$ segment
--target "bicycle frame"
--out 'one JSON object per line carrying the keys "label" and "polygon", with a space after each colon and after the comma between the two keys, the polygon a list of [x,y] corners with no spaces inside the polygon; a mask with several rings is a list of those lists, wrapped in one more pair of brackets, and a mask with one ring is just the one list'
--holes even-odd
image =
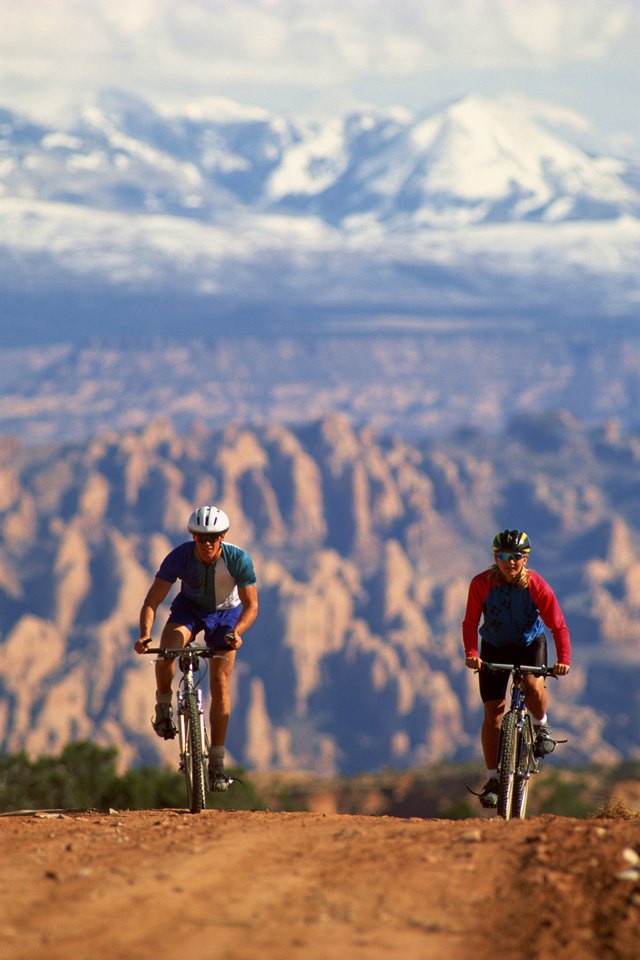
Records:
{"label": "bicycle frame", "polygon": [[507,821],[513,817],[521,819],[525,817],[530,777],[540,771],[538,761],[534,754],[534,746],[535,738],[532,720],[526,706],[526,695],[523,681],[526,674],[545,677],[551,675],[551,670],[547,667],[522,666],[511,664],[498,664],[485,662],[482,668],[495,672],[503,672],[508,671],[511,675],[511,696],[509,709],[505,713],[501,726],[497,764],[499,784],[498,799],[498,815]]}

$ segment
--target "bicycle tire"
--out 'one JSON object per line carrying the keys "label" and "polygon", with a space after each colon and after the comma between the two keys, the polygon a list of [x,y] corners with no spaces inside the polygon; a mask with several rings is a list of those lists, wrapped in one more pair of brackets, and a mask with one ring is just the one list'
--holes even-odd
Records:
{"label": "bicycle tire", "polygon": [[531,719],[527,716],[522,727],[519,746],[517,767],[515,777],[511,810],[513,818],[525,819],[531,774],[535,769],[535,761],[533,751],[534,740]]}
{"label": "bicycle tire", "polygon": [[190,813],[200,813],[204,808],[206,803],[200,719],[196,694],[190,693],[185,696],[185,716],[184,771],[187,789],[187,796]]}
{"label": "bicycle tire", "polygon": [[498,816],[506,820],[511,819],[512,802],[516,769],[518,739],[517,714],[513,711],[509,711],[503,718],[501,730],[498,763],[499,786],[497,810]]}

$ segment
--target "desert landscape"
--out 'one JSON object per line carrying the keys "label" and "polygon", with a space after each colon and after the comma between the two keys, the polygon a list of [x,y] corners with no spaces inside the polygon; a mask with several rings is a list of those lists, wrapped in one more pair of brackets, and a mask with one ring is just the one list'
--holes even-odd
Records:
{"label": "desert landscape", "polygon": [[[0,1],[0,857],[0,960],[585,960],[636,960],[640,955],[640,349],[638,337],[640,214],[636,1],[470,0],[334,3],[323,0],[157,0],[153,3]],[[154,660],[134,654],[142,601],[165,555],[183,541],[195,505],[219,505],[231,518],[228,540],[252,554],[261,607],[234,664],[226,765],[235,783],[197,816],[187,812],[174,744],[153,732]],[[504,822],[473,797],[486,778],[479,737],[482,710],[476,677],[464,664],[460,630],[471,576],[490,565],[492,537],[507,526],[528,532],[532,566],[555,590],[572,635],[571,672],[549,683],[549,723],[560,744],[533,782],[525,820]],[[169,608],[165,604],[152,630],[157,642]]]}
{"label": "desert landscape", "polygon": [[510,429],[494,435],[479,431],[414,442],[354,426],[340,414],[296,428],[272,425],[181,432],[161,417],[143,430],[106,432],[88,442],[29,446],[10,436],[0,441],[0,649],[6,669],[0,679],[0,737],[5,753],[54,754],[70,741],[87,739],[118,750],[123,765],[172,762],[173,752],[152,731],[153,664],[133,653],[140,605],[162,557],[185,538],[185,522],[195,502],[221,502],[233,520],[229,540],[249,549],[258,571],[261,608],[234,669],[234,712],[227,745],[232,761],[254,772],[310,770],[323,777],[378,769],[422,767],[444,760],[467,761],[478,756],[479,702],[476,677],[462,663],[461,626],[469,578],[486,565],[492,536],[514,513],[535,544],[532,565],[554,585],[572,632],[574,651],[572,674],[550,686],[554,729],[568,740],[559,759],[562,764],[614,763],[638,758],[640,585],[637,467],[640,449],[636,435],[602,427],[587,429],[569,415],[521,415]]}

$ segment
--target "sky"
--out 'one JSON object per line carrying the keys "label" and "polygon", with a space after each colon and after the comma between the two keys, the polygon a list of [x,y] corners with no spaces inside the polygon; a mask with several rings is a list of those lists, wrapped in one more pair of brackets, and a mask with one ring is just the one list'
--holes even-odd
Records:
{"label": "sky", "polygon": [[469,93],[493,96],[516,93],[566,107],[584,116],[611,150],[640,158],[639,86],[640,74],[640,0],[18,0],[0,0],[0,104],[42,120],[63,118],[101,88],[115,86],[137,93],[161,108],[172,109],[210,97],[225,97],[279,114],[334,115],[366,103],[385,107],[402,106],[419,115]]}

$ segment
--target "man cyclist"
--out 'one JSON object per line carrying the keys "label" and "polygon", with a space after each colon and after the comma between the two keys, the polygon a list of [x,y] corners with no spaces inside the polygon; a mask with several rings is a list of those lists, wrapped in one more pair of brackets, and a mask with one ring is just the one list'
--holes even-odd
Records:
{"label": "man cyclist", "polygon": [[[528,535],[516,529],[506,529],[496,534],[492,546],[494,563],[490,568],[474,576],[470,584],[462,629],[466,667],[479,671],[483,661],[533,666],[547,665],[547,648],[544,626],[551,631],[555,644],[557,660],[551,671],[556,676],[567,675],[570,664],[570,636],[561,608],[551,587],[537,572],[527,569],[531,545]],[[501,724],[506,707],[506,693],[509,677],[507,673],[481,672],[479,676],[480,693],[484,706],[481,740],[488,779],[479,796],[482,807],[497,807],[499,783],[497,775],[497,757]],[[527,707],[532,716],[536,737],[534,752],[537,757],[542,757],[552,752],[556,744],[547,721],[548,698],[543,678],[529,675],[524,677]],[[478,650],[478,626],[482,644]]]}
{"label": "man cyclist", "polygon": [[[216,506],[206,505],[193,510],[187,525],[192,538],[176,547],[162,561],[140,610],[140,636],[134,648],[138,654],[143,654],[151,639],[151,632],[159,605],[164,601],[176,580],[181,580],[181,588],[171,604],[169,616],[161,635],[160,647],[176,649],[185,646],[202,630],[207,647],[225,652],[224,658],[210,659],[211,706],[210,710],[211,740],[209,759],[210,789],[222,791],[228,789],[229,781],[224,770],[225,742],[231,710],[230,680],[238,648],[242,645],[242,636],[255,620],[258,612],[258,599],[256,577],[251,556],[238,546],[224,542],[230,523],[227,514]],[[172,683],[176,668],[174,660],[159,660],[155,662],[156,682],[155,720],[151,722],[157,735],[164,739],[173,739],[178,731],[172,719]]]}

